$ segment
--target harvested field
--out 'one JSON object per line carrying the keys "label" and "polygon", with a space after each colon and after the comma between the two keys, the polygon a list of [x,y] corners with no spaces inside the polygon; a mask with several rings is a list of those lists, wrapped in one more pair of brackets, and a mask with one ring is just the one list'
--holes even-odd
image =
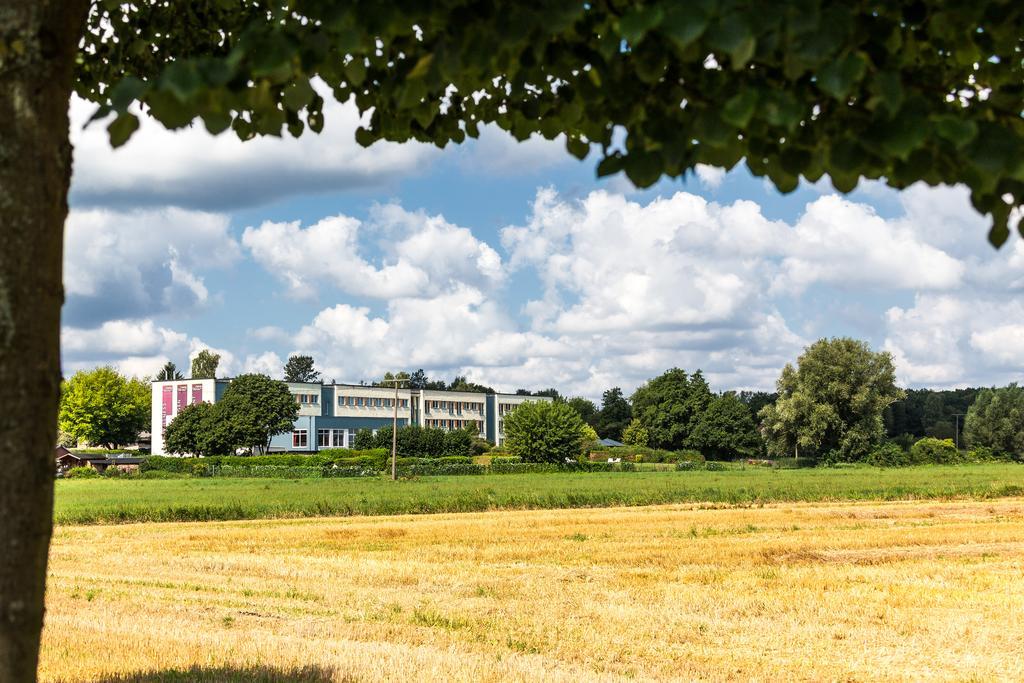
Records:
{"label": "harvested field", "polygon": [[865,680],[869,679],[1024,680],[1024,499],[997,500],[866,503],[790,503],[748,508],[702,505],[376,517],[57,527],[53,544],[41,676],[44,681],[608,680],[655,679]]}

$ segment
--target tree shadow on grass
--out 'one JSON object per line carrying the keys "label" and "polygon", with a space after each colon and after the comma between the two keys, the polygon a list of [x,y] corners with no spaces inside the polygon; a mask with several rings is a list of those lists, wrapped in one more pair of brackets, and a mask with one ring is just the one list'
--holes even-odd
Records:
{"label": "tree shadow on grass", "polygon": [[154,671],[133,672],[98,678],[92,683],[347,683],[355,680],[330,668],[315,666],[308,666],[293,668],[281,668],[260,665],[250,666],[229,666],[196,666]]}

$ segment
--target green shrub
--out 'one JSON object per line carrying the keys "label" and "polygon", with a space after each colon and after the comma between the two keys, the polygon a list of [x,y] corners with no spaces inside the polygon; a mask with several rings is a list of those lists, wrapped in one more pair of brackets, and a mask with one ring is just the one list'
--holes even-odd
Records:
{"label": "green shrub", "polygon": [[498,464],[516,464],[522,462],[521,458],[514,456],[494,456],[491,460],[491,465]]}
{"label": "green shrub", "polygon": [[315,467],[259,465],[255,466],[244,466],[224,465],[215,469],[215,476],[222,477],[245,478],[277,478],[298,479],[321,478],[323,473],[323,468]]}
{"label": "green shrub", "polygon": [[691,471],[696,470],[700,468],[697,462],[690,461],[680,461],[675,464],[675,471]]}
{"label": "green shrub", "polygon": [[704,469],[711,471],[722,471],[726,470],[726,466],[724,463],[715,461],[709,461],[704,463]]}
{"label": "green shrub", "polygon": [[581,448],[581,431],[583,422],[576,410],[567,404],[544,401],[528,401],[519,405],[504,418],[504,430],[509,451],[526,461],[554,463],[561,463],[578,458]]}
{"label": "green shrub", "polygon": [[880,467],[896,467],[909,466],[911,463],[910,455],[896,443],[889,442],[877,446],[868,456],[864,461],[870,465]]}
{"label": "green shrub", "polygon": [[910,459],[913,464],[948,464],[961,462],[962,458],[956,448],[954,442],[950,439],[938,439],[930,437],[926,437],[919,440],[910,448]]}
{"label": "green shrub", "polygon": [[418,463],[399,467],[399,476],[442,476],[465,475],[481,475],[486,474],[488,470],[487,466],[468,463]]}
{"label": "green shrub", "polygon": [[64,476],[68,478],[98,478],[100,475],[95,469],[85,466],[75,467],[69,469]]}
{"label": "green shrub", "polygon": [[369,468],[357,465],[344,465],[332,464],[323,468],[321,476],[325,478],[342,477],[376,477],[381,475],[381,471],[373,468]]}

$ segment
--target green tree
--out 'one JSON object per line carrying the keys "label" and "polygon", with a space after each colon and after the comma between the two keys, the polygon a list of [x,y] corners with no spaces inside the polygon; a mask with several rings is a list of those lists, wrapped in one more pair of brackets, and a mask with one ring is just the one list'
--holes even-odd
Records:
{"label": "green tree", "polygon": [[427,388],[426,386],[429,380],[423,369],[419,369],[409,375],[409,388],[415,390],[421,390]]}
{"label": "green tree", "polygon": [[884,435],[882,416],[885,406],[904,397],[904,392],[895,386],[895,373],[891,355],[886,352],[873,353],[867,343],[847,338],[821,339],[805,349],[794,368],[787,363],[777,383],[778,401],[762,410],[762,428],[771,453],[785,456],[794,455],[850,461],[863,460]]}
{"label": "green tree", "polygon": [[298,416],[298,405],[285,383],[261,374],[243,374],[235,378],[228,386],[218,406],[230,428],[235,444],[263,454],[269,446],[271,438],[275,435],[291,431]]}
{"label": "green tree", "polygon": [[577,412],[566,404],[546,401],[529,401],[521,404],[504,418],[505,445],[510,453],[521,458],[525,462],[543,462],[562,463],[579,458],[583,423]]}
{"label": "green tree", "polygon": [[1024,457],[1024,388],[1013,383],[1006,387],[1000,388],[981,389],[966,415],[964,433],[967,443],[975,447],[987,447],[1000,454],[1007,455],[1014,455],[1018,458]]}
{"label": "green tree", "polygon": [[589,446],[594,444],[599,441],[599,436],[594,428],[584,422],[581,429],[581,438],[584,450],[586,450]]}
{"label": "green tree", "polygon": [[700,416],[694,429],[687,440],[689,447],[700,451],[709,459],[718,460],[755,456],[761,451],[762,443],[753,418],[746,404],[733,392],[727,392],[714,398]]}
{"label": "green tree", "polygon": [[595,429],[602,437],[621,441],[623,431],[630,421],[633,413],[629,403],[623,395],[621,388],[615,387],[604,392],[602,396],[602,405],[596,417]]}
{"label": "green tree", "polygon": [[77,441],[83,441],[108,448],[113,448],[135,442],[139,434],[149,424],[151,407],[151,392],[148,384],[135,378],[127,379],[111,367],[101,367],[91,371],[80,371],[63,384],[58,423],[59,429]]}
{"label": "green tree", "polygon": [[183,379],[183,375],[177,370],[176,366],[173,362],[168,361],[156,376],[156,381],[170,381]]}
{"label": "green tree", "polygon": [[576,410],[582,419],[589,425],[594,428],[597,422],[598,409],[594,402],[583,397],[574,397],[566,401],[568,405]]}
{"label": "green tree", "polygon": [[357,450],[368,450],[376,447],[376,439],[371,429],[361,429],[356,432],[354,440],[354,448]]}
{"label": "green tree", "polygon": [[471,392],[480,393],[494,393],[494,390],[490,387],[476,383],[469,382],[465,376],[456,376],[446,389],[449,391]]}
{"label": "green tree", "polygon": [[678,368],[673,368],[638,388],[634,393],[632,399],[634,415],[648,431],[651,446],[677,450],[691,447],[689,438],[707,407],[714,398],[700,369],[691,375]]}
{"label": "green tree", "polygon": [[493,123],[520,139],[564,136],[567,151],[582,159],[596,149],[600,176],[623,172],[639,188],[690,172],[700,163],[730,168],[740,161],[784,192],[827,175],[842,192],[854,189],[860,177],[877,178],[898,189],[917,181],[968,185],[974,207],[992,216],[991,242],[1006,242],[1010,212],[1024,201],[1020,164],[1024,143],[1019,58],[1021,3],[900,0],[861,6],[834,0],[780,0],[768,14],[750,3],[604,2],[553,1],[530,7],[507,0],[469,6],[460,1],[379,3],[305,2],[122,2],[118,0],[0,0],[3,32],[0,46],[0,193],[8,242],[0,255],[0,281],[4,283],[0,386],[26,388],[9,394],[3,412],[10,422],[0,503],[0,537],[21,540],[22,554],[0,553],[0,605],[16,601],[25,608],[0,623],[0,680],[32,680],[35,676],[52,511],[52,441],[59,396],[62,237],[71,167],[68,106],[72,91],[97,104],[114,146],[124,144],[138,127],[137,110],[174,130],[199,122],[214,134],[230,129],[242,139],[322,130],[324,99],[310,83],[318,78],[340,102],[353,101],[366,122],[354,134],[363,146],[380,139],[446,144],[477,136],[482,124]]}
{"label": "green tree", "polygon": [[647,430],[639,420],[634,417],[623,431],[622,437],[623,443],[634,446],[647,447],[649,444],[649,434]]}
{"label": "green tree", "polygon": [[180,411],[166,428],[164,436],[164,447],[166,451],[174,454],[200,456],[233,455],[236,447],[236,431],[228,420],[222,403],[213,404],[205,402],[188,405]]}
{"label": "green tree", "polygon": [[314,369],[314,359],[308,355],[292,355],[288,359],[284,367],[285,382],[295,382],[316,383],[320,378],[320,372]]}
{"label": "green tree", "polygon": [[194,379],[214,379],[220,359],[220,355],[212,353],[209,349],[202,349],[192,361],[191,368],[191,377]]}

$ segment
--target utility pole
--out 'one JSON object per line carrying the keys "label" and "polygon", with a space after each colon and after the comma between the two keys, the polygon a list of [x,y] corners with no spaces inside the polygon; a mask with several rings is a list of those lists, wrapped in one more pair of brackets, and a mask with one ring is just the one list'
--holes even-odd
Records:
{"label": "utility pole", "polygon": [[959,452],[959,431],[960,433],[959,424],[959,417],[965,416],[965,414],[954,414],[955,422],[955,442],[956,448]]}
{"label": "utility pole", "polygon": [[398,394],[399,385],[403,382],[408,382],[408,379],[397,378],[392,379],[384,379],[381,383],[386,384],[390,383],[394,385],[395,391],[393,405],[393,428],[392,433],[391,472],[391,477],[393,481],[397,480],[397,426],[398,408],[399,392]]}

